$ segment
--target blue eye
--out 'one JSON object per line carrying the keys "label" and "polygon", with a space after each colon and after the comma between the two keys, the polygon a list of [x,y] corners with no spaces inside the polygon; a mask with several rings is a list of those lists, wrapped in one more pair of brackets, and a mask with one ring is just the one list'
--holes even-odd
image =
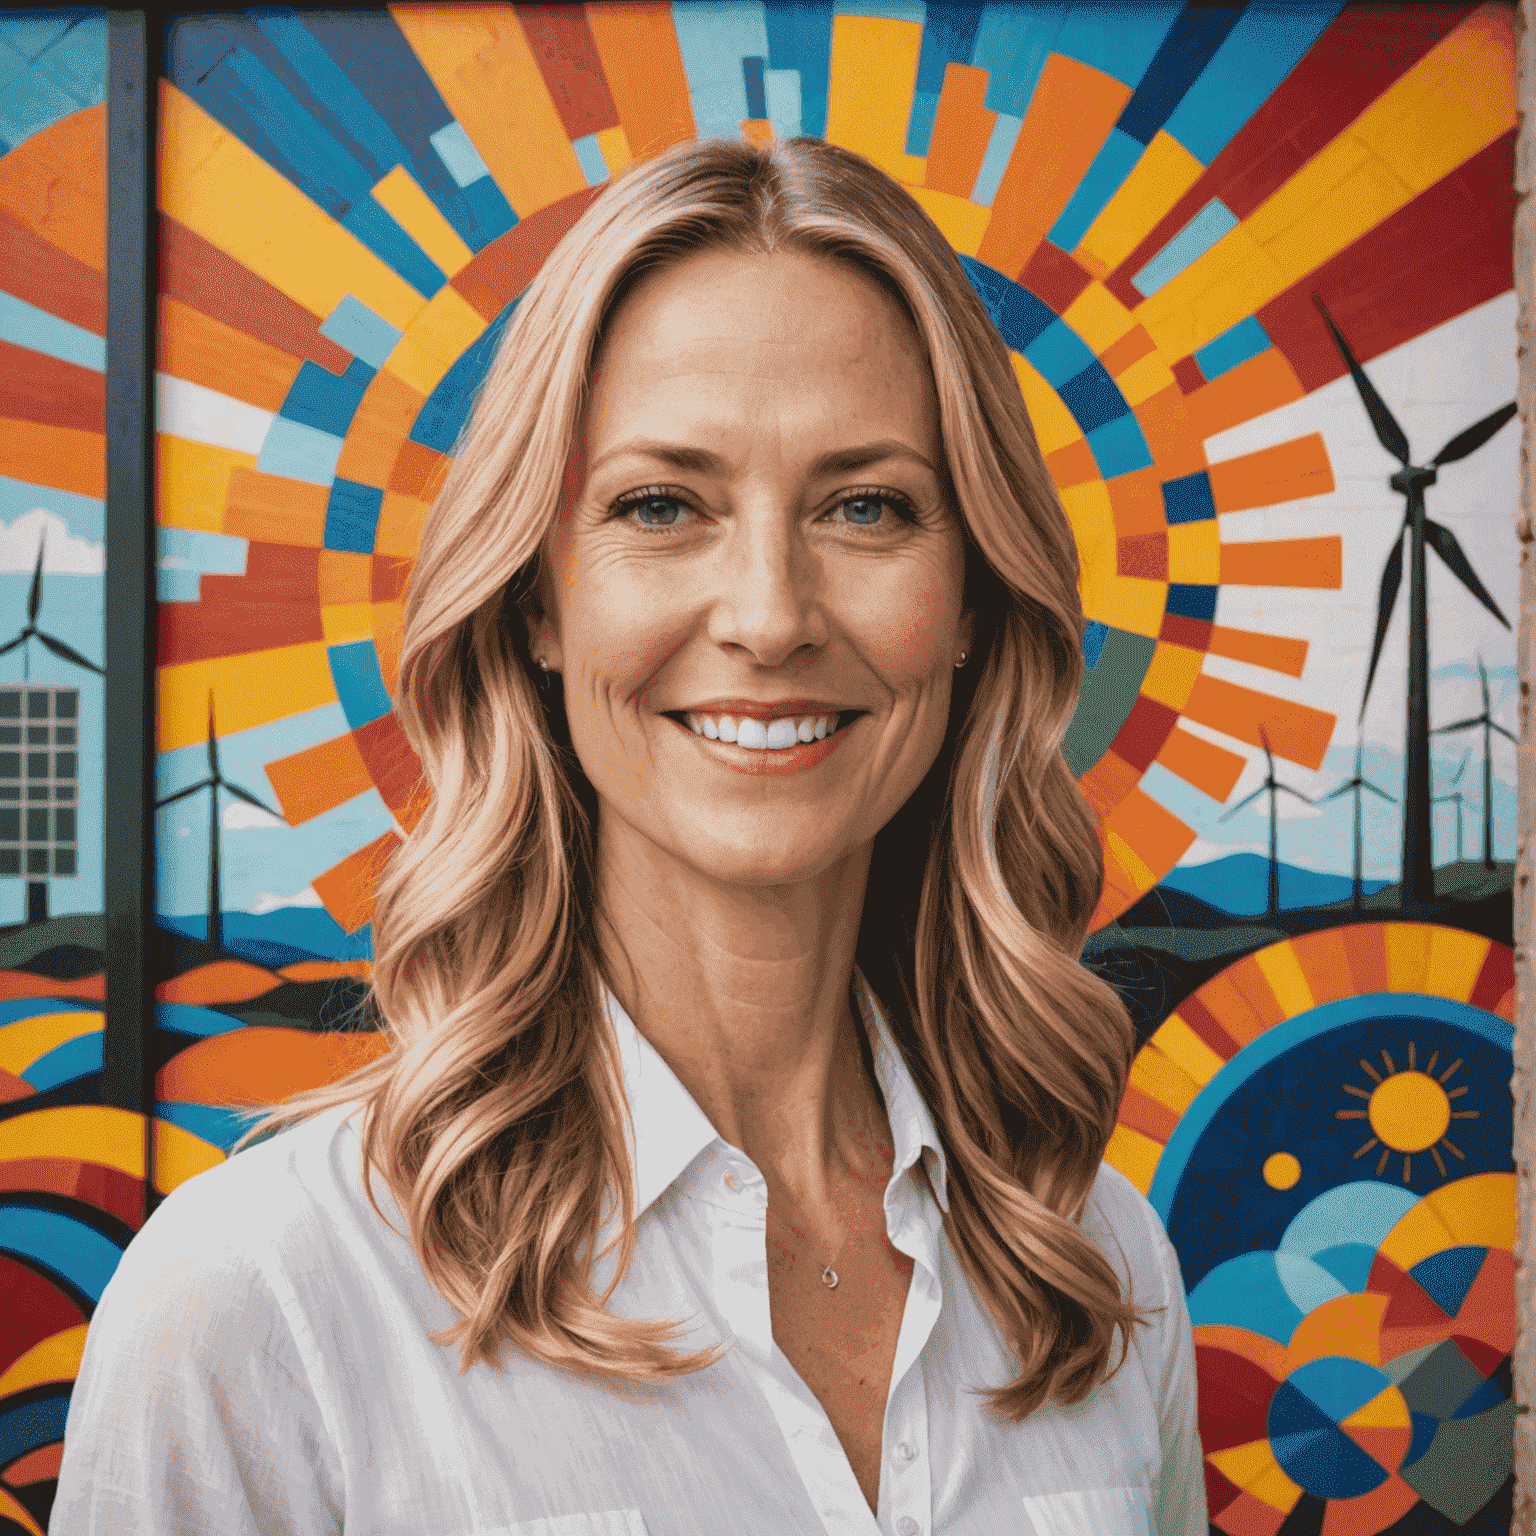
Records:
{"label": "blue eye", "polygon": [[653,494],[644,496],[623,504],[622,510],[642,526],[656,528],[667,528],[675,526],[680,522],[685,510],[675,498]]}
{"label": "blue eye", "polygon": [[869,497],[855,497],[841,504],[845,522],[860,526],[874,526],[879,523],[883,515],[886,503],[878,499]]}

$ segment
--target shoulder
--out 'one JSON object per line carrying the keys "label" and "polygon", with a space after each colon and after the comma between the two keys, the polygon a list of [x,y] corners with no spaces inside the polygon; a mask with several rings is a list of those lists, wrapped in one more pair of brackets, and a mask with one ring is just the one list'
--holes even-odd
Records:
{"label": "shoulder", "polygon": [[1164,1307],[1182,1298],[1183,1288],[1177,1258],[1156,1210],[1126,1176],[1106,1162],[1101,1163],[1083,1213],[1082,1226],[1120,1276],[1121,1283],[1139,1306]]}

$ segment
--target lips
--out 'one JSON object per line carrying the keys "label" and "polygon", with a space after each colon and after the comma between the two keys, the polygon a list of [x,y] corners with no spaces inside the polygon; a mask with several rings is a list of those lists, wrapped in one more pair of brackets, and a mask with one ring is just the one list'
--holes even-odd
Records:
{"label": "lips", "polygon": [[768,705],[742,700],[731,700],[694,710],[667,711],[668,717],[702,744],[718,744],[706,749],[721,762],[741,773],[764,774],[795,772],[823,761],[841,742],[849,725],[865,711],[832,709],[818,702],[797,700]]}
{"label": "lips", "polygon": [[683,720],[696,735],[738,745],[749,750],[781,751],[822,739],[836,731],[840,715],[836,713],[826,714],[782,715],[766,719],[723,712],[719,713],[685,712]]}

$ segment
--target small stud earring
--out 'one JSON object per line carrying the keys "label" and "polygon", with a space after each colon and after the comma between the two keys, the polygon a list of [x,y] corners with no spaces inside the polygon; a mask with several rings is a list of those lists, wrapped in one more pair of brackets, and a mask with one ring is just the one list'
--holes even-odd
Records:
{"label": "small stud earring", "polygon": [[954,664],[955,668],[958,669],[964,666],[968,657],[968,652],[962,651]]}
{"label": "small stud earring", "polygon": [[542,672],[548,673],[549,669],[549,665],[546,658],[541,656],[537,658],[537,664]]}

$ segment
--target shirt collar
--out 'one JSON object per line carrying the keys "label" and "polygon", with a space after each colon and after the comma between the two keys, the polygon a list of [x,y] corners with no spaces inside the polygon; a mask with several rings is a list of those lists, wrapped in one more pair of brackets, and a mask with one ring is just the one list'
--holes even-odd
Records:
{"label": "shirt collar", "polygon": [[[645,1039],[611,991],[604,987],[605,999],[621,1058],[624,1086],[632,1124],[631,1152],[635,1183],[635,1213],[637,1220],[705,1148],[720,1138],[714,1127],[657,1050]],[[891,1033],[883,1011],[863,975],[855,969],[856,991],[869,1040],[876,1078],[887,1105],[894,1150],[894,1172],[903,1172],[921,1158],[941,1210],[948,1211],[945,1155],[933,1121]]]}

